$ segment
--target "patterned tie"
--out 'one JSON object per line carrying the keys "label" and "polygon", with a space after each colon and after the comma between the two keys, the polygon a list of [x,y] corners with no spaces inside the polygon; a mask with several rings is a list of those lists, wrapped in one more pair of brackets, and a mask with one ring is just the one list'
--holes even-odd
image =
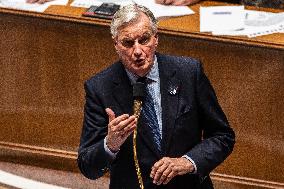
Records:
{"label": "patterned tie", "polygon": [[[149,128],[154,140],[155,144],[157,145],[157,149],[161,152],[161,135],[157,118],[154,106],[154,102],[149,90],[148,87],[146,87],[146,92],[142,106],[141,115],[144,119],[146,124]],[[139,81],[145,82],[147,86],[147,81],[146,82],[139,78],[138,82]]]}

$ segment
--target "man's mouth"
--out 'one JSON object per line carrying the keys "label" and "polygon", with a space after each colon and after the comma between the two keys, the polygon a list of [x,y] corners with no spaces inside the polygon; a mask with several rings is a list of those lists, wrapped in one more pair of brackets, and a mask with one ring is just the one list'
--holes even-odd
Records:
{"label": "man's mouth", "polygon": [[135,63],[138,65],[143,64],[145,61],[145,59],[138,59],[134,61],[136,62]]}

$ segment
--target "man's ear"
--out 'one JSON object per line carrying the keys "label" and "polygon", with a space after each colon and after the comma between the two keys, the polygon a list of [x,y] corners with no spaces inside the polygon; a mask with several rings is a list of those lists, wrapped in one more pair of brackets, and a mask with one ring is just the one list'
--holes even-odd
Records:
{"label": "man's ear", "polygon": [[117,47],[118,49],[117,45],[118,45],[117,41],[117,37],[112,37],[112,41],[113,39],[115,49],[118,50]]}

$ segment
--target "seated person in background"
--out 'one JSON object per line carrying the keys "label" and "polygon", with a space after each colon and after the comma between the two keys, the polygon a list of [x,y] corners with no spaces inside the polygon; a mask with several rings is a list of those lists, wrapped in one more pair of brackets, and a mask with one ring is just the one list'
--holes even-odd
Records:
{"label": "seated person in background", "polygon": [[47,2],[54,1],[52,0],[26,0],[27,3],[36,3],[43,4]]}
{"label": "seated person in background", "polygon": [[[197,3],[201,1],[204,1],[202,0],[156,0],[156,3],[167,5],[173,5],[180,6],[191,5]],[[239,3],[239,0],[216,0],[214,1],[219,1],[231,3]]]}
{"label": "seated person in background", "polygon": [[[284,9],[284,0],[213,0],[216,1],[225,2],[230,3],[237,4],[239,3],[244,5],[262,7],[273,8]],[[156,3],[168,5],[176,5],[178,6],[191,5],[199,2],[203,0],[156,0]]]}
{"label": "seated person in background", "polygon": [[251,6],[264,7],[271,8],[284,9],[284,0],[241,0],[241,3],[245,5]]}
{"label": "seated person in background", "polygon": [[202,0],[156,0],[156,3],[167,5],[173,5],[180,6],[191,5],[199,2],[200,1]]}

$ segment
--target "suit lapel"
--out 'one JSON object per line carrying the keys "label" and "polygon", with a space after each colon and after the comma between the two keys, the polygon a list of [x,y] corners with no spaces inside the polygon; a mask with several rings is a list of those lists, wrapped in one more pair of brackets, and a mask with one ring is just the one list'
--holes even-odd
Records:
{"label": "suit lapel", "polygon": [[117,74],[113,77],[114,86],[112,94],[114,98],[119,105],[122,111],[121,113],[127,113],[131,115],[133,114],[133,109],[132,111],[133,103],[133,97],[132,86],[125,70],[122,64],[121,64],[119,68],[116,70],[115,70]]}
{"label": "suit lapel", "polygon": [[180,81],[177,77],[176,70],[173,66],[172,67],[173,63],[167,61],[166,59],[159,55],[157,55],[158,60],[159,64],[160,88],[161,94],[162,118],[162,123],[163,127],[162,132],[162,149],[163,155],[166,155],[168,150],[172,135],[175,124],[175,120],[178,112],[179,103],[179,99]]}

